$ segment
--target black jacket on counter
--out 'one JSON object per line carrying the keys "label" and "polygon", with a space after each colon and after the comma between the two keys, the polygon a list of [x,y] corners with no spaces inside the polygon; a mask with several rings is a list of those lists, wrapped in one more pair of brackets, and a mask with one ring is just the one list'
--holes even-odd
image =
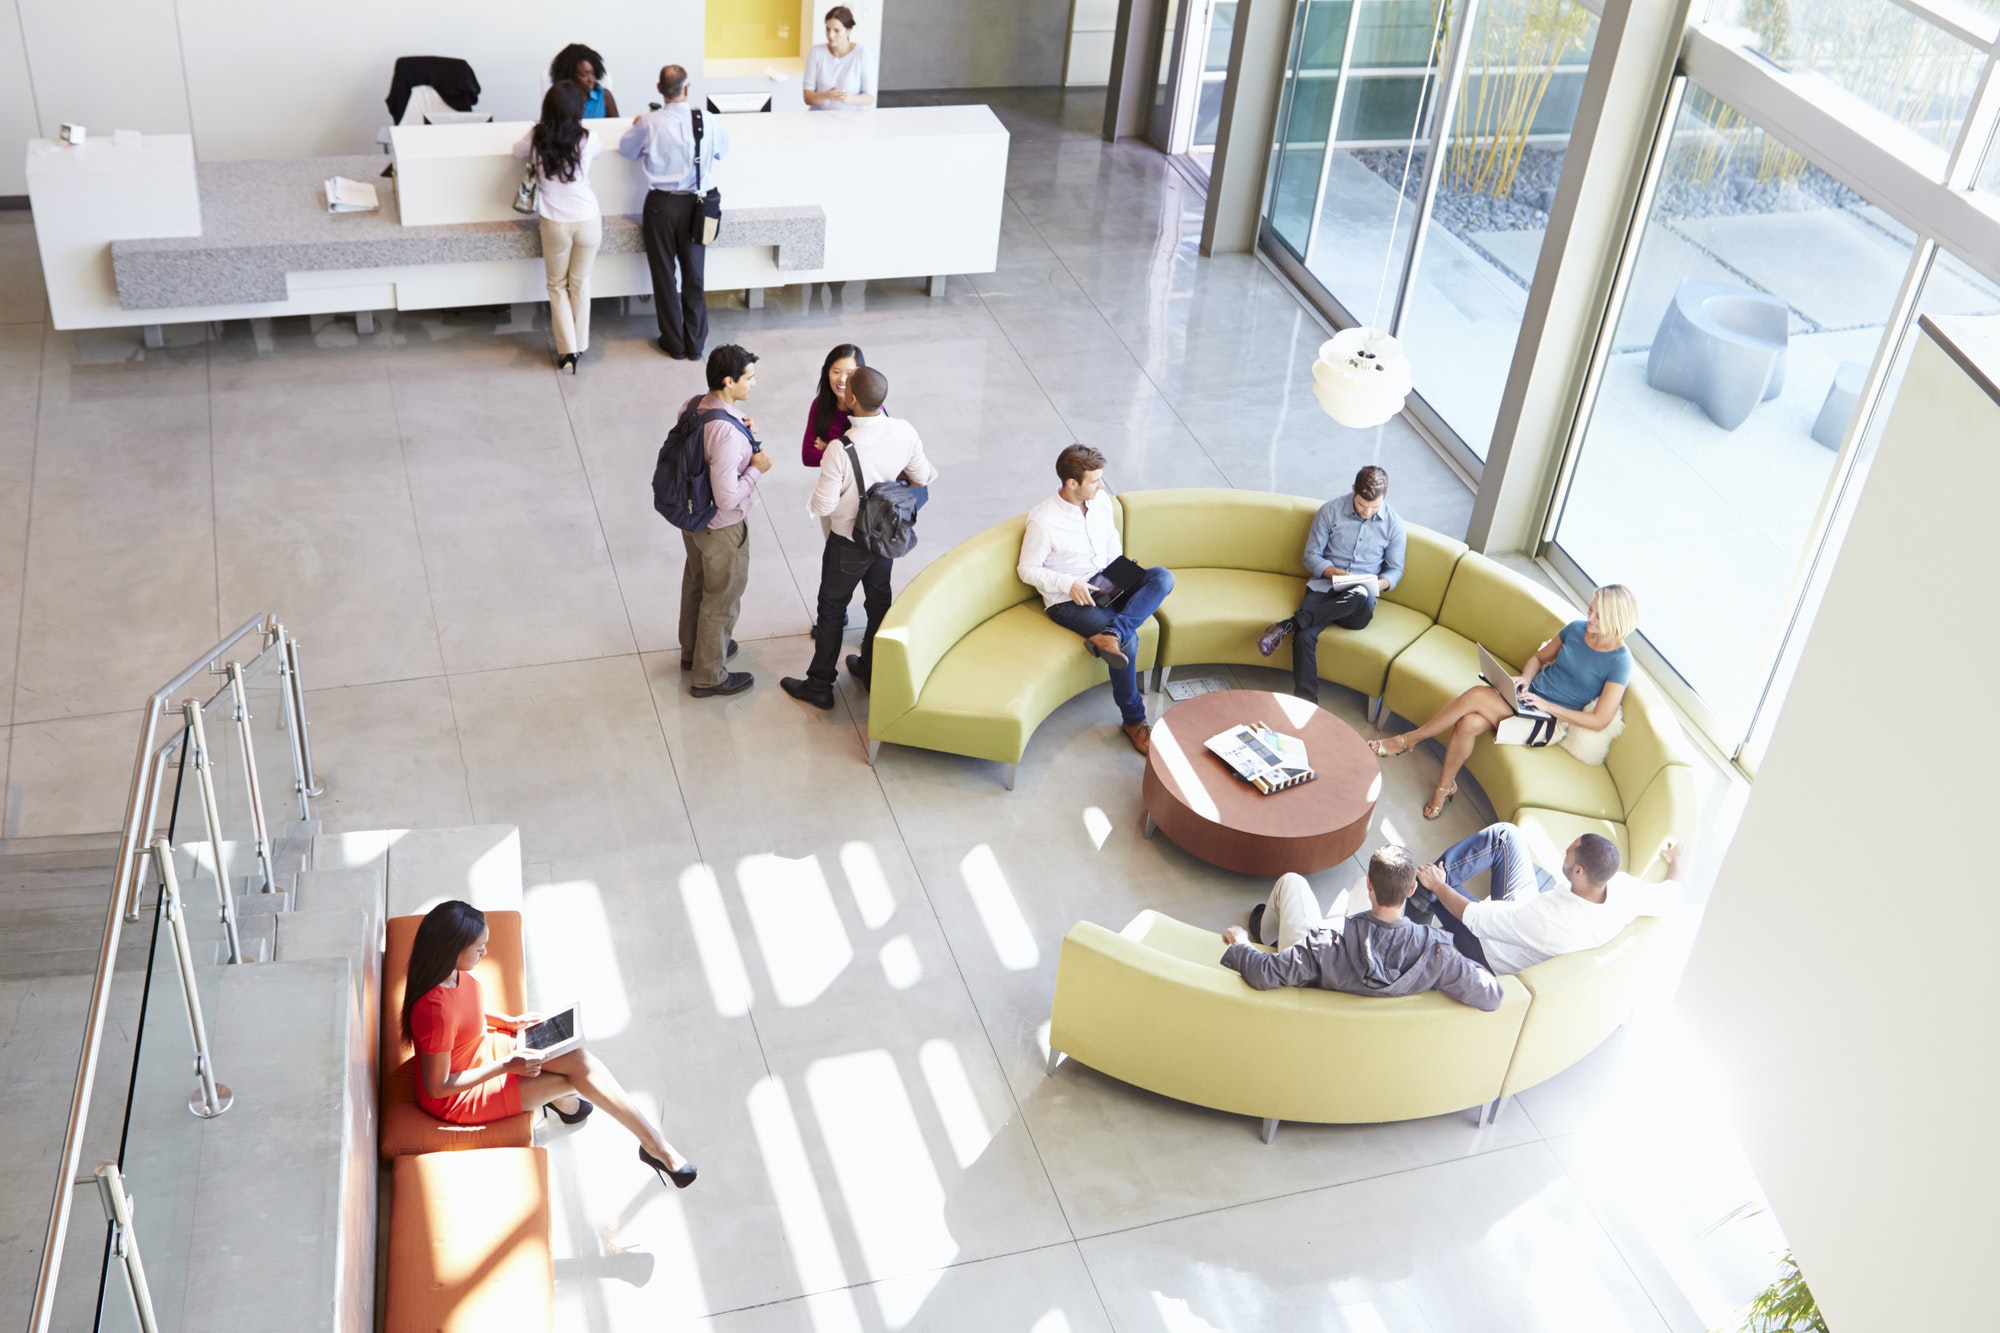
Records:
{"label": "black jacket on counter", "polygon": [[430,85],[448,105],[459,111],[471,111],[482,89],[469,63],[459,58],[428,56],[406,56],[396,59],[392,77],[392,85],[386,100],[392,123],[400,123],[413,89],[422,85]]}

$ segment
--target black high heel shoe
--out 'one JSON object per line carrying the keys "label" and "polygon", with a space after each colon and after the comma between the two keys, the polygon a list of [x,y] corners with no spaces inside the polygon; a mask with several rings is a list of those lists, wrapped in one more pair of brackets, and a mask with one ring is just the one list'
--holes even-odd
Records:
{"label": "black high heel shoe", "polygon": [[558,370],[567,369],[572,376],[576,374],[581,355],[577,353],[562,354],[558,359],[557,366]]}
{"label": "black high heel shoe", "polygon": [[564,1112],[552,1101],[543,1104],[544,1113],[553,1111],[565,1125],[577,1125],[588,1117],[594,1109],[594,1105],[586,1098],[578,1096],[579,1106],[575,1113]]}
{"label": "black high heel shoe", "polygon": [[666,1163],[650,1154],[644,1146],[640,1145],[638,1151],[641,1162],[655,1170],[664,1184],[670,1181],[676,1188],[685,1189],[695,1181],[698,1172],[695,1163],[689,1162],[679,1171],[670,1170]]}

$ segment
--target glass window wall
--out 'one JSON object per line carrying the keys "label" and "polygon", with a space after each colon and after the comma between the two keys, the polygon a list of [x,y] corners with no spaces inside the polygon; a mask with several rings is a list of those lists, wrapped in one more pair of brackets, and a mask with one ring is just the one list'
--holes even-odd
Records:
{"label": "glass window wall", "polygon": [[1937,146],[1940,162],[1955,142],[1986,59],[1984,52],[1889,0],[1715,0],[1711,19],[1748,32],[1754,49],[1788,72],[1818,75]]}
{"label": "glass window wall", "polygon": [[[1267,215],[1272,230],[1352,321],[1393,328],[1411,349],[1419,393],[1478,461],[1486,454],[1596,34],[1596,18],[1576,0],[1486,0],[1475,12],[1465,73],[1434,200],[1419,198],[1428,156],[1438,65],[1446,60],[1457,5],[1447,4],[1442,18],[1431,0],[1310,1],[1299,6]],[[1432,226],[1402,310],[1396,308],[1420,205],[1431,208]]]}
{"label": "glass window wall", "polygon": [[[1868,372],[1892,323],[1917,245],[1914,234],[1726,103],[1692,88],[1677,122],[1591,412],[1577,444],[1577,464],[1554,534],[1555,544],[1590,583],[1626,582],[1644,606],[1642,633],[1713,716],[1714,738],[1733,751],[1766,689],[1778,636],[1793,610],[1794,578],[1819,520]],[[1930,297],[1968,313],[2000,313],[2000,287],[1961,267],[1939,267]]]}
{"label": "glass window wall", "polygon": [[1572,0],[1486,0],[1479,10],[1426,240],[1397,330],[1413,362],[1417,392],[1468,449],[1481,460],[1486,458],[1531,285],[1542,248],[1597,27],[1595,15]]}

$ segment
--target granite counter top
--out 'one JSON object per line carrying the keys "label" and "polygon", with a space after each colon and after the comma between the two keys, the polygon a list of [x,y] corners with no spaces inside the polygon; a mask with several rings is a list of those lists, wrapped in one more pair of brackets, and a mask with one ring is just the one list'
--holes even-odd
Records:
{"label": "granite counter top", "polygon": [[[288,298],[287,273],[540,258],[539,229],[535,219],[420,227],[400,225],[394,179],[379,176],[388,159],[378,154],[262,161],[201,163],[196,166],[203,232],[200,237],[116,240],[110,244],[120,307],[133,311],[282,301]],[[725,210],[713,246],[774,246],[779,270],[805,272],[823,268],[827,219],[819,205]],[[338,214],[326,211],[322,182],[335,174],[374,184],[381,204],[378,211]],[[606,215],[602,253],[640,252],[643,247],[636,215]]]}

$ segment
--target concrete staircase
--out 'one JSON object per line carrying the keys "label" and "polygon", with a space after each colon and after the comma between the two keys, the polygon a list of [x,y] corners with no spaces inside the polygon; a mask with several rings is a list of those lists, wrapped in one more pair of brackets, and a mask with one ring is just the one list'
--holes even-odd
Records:
{"label": "concrete staircase", "polygon": [[488,909],[520,910],[522,879],[518,832],[511,825],[317,835],[295,869],[280,872],[281,893],[239,895],[237,902],[247,953],[251,936],[271,946],[251,956],[272,960],[220,969],[216,1012],[210,1019],[219,1068],[236,1094],[228,1114],[197,1125],[200,1141],[177,1326],[185,1329],[334,1330],[367,1333],[374,1327],[380,957],[384,921],[456,896]]}
{"label": "concrete staircase", "polygon": [[[120,1139],[156,1308],[165,1328],[373,1332],[379,1168],[376,1131],[381,945],[384,921],[456,896],[490,910],[522,908],[519,833],[511,825],[326,834],[307,821],[289,825],[272,857],[276,892],[252,891],[242,873],[253,864],[248,848],[225,847],[247,964],[227,966],[207,848],[183,844],[177,865],[216,1071],[235,1096],[228,1113],[204,1122],[186,1109],[195,1080],[170,936],[155,928],[153,875],[144,872],[141,919],[123,927],[87,1142],[85,1166],[118,1155]],[[15,1142],[33,1145],[3,1175],[25,1201],[17,1226],[23,1236],[40,1231],[112,888],[118,843],[116,835],[0,840],[0,991],[17,1031],[5,1040],[35,1085],[27,1104],[46,1109],[45,1122],[14,1124]],[[76,1194],[60,1292],[59,1325],[88,1327],[104,1236],[93,1188]],[[19,1255],[0,1255],[0,1278],[23,1290],[32,1285],[35,1256],[22,1246]],[[149,963],[153,963],[138,1069],[130,1054]],[[107,1309],[130,1310],[122,1290],[113,1290]]]}

